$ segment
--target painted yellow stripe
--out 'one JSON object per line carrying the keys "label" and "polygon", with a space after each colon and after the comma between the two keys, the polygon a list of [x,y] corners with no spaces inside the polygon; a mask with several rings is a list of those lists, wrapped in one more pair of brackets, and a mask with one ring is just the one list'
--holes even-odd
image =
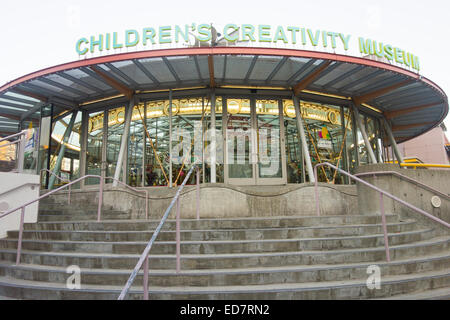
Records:
{"label": "painted yellow stripe", "polygon": [[421,164],[407,163],[401,163],[400,166],[403,167],[428,167],[445,168],[450,168],[450,165],[438,164]]}

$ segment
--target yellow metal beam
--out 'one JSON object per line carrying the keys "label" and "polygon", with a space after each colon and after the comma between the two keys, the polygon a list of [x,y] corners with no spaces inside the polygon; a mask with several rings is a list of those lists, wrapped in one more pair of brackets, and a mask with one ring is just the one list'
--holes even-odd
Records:
{"label": "yellow metal beam", "polygon": [[429,168],[427,167],[436,168],[446,168],[450,169],[450,165],[436,164],[431,164],[413,163],[401,163],[400,166],[403,167],[414,167],[414,168],[418,167]]}

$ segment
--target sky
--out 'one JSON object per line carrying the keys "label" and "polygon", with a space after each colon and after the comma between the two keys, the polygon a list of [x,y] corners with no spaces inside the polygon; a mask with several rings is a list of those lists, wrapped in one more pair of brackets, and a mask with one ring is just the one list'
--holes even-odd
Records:
{"label": "sky", "polygon": [[[414,54],[420,58],[421,74],[439,85],[446,93],[450,94],[449,64],[450,42],[446,35],[450,29],[450,2],[442,0],[419,1],[415,0],[378,1],[328,0],[239,1],[233,0],[222,1],[172,0],[161,1],[121,0],[97,1],[16,0],[1,2],[0,37],[0,85],[37,70],[63,63],[74,61],[80,59],[75,51],[75,43],[79,38],[110,32],[123,32],[128,29],[140,29],[144,27],[157,27],[165,25],[181,25],[195,23],[209,23],[224,25],[229,23],[279,26],[295,26],[339,32],[352,35],[354,42],[358,36],[391,44]],[[446,116],[445,124],[450,131],[450,116]]]}

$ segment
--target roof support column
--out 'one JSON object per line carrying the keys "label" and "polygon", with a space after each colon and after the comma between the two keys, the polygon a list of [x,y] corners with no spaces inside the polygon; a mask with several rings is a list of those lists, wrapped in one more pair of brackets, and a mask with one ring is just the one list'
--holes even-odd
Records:
{"label": "roof support column", "polygon": [[173,184],[172,161],[172,113],[172,99],[173,101],[172,94],[172,89],[170,89],[169,92],[169,111],[168,109],[169,117],[169,188],[173,188]]}
{"label": "roof support column", "polygon": [[69,123],[64,133],[63,139],[61,142],[61,146],[55,165],[54,170],[54,174],[56,175],[51,175],[49,180],[49,184],[48,188],[49,190],[53,189],[56,177],[54,176],[58,176],[60,172],[62,162],[65,152],[68,141],[73,128],[78,111],[74,111],[71,118]]}
{"label": "roof support column", "polygon": [[[347,148],[347,138],[345,138],[342,143],[344,145],[342,146],[343,150],[341,154],[343,166],[345,171],[350,172],[350,167],[348,159]],[[341,127],[342,133],[342,137],[347,137],[346,132],[348,129],[348,125],[345,120],[345,110],[343,106],[340,106]],[[351,184],[350,180],[349,180],[348,176],[344,175],[344,180],[346,184]],[[350,121],[350,119],[347,120]]]}
{"label": "roof support column", "polygon": [[374,153],[367,135],[364,124],[362,122],[360,117],[359,112],[355,104],[352,104],[353,109],[357,125],[359,128],[363,137],[365,144],[367,150],[372,163],[375,164],[379,163],[377,161]]}
{"label": "roof support column", "polygon": [[216,90],[212,89],[211,96],[211,125],[210,129],[211,135],[211,146],[210,150],[211,154],[210,156],[211,162],[210,167],[211,165],[211,171],[210,169],[211,177],[211,183],[216,183],[216,117],[215,108],[216,102],[215,95],[215,91]]}
{"label": "roof support column", "polygon": [[[79,176],[81,177],[85,175],[86,173],[87,147],[87,143],[88,125],[89,118],[88,113],[85,109],[83,112],[82,110],[82,121],[80,137],[81,137],[80,142],[81,140],[80,147],[80,159]],[[80,181],[80,188],[83,189],[85,184],[85,180],[81,180],[83,181]]]}
{"label": "roof support column", "polygon": [[294,95],[293,94],[293,99],[296,116],[297,124],[297,129],[300,135],[301,142],[301,146],[303,151],[304,158],[306,165],[309,177],[309,182],[314,183],[315,183],[315,179],[309,152],[304,129],[303,122],[300,109],[300,103],[299,98]]}
{"label": "roof support column", "polygon": [[391,148],[392,148],[399,163],[403,163],[404,161],[403,157],[399,150],[396,142],[392,132],[391,127],[387,120],[383,117],[383,125],[387,133],[391,144]]}
{"label": "roof support column", "polygon": [[124,157],[127,152],[128,138],[129,134],[132,115],[135,102],[135,98],[136,97],[132,96],[129,102],[128,109],[127,107],[126,114],[124,130],[123,135],[122,133],[121,145],[116,166],[116,168],[114,176],[113,187],[117,187],[118,183],[117,180],[119,180],[121,171],[123,166],[124,158]]}

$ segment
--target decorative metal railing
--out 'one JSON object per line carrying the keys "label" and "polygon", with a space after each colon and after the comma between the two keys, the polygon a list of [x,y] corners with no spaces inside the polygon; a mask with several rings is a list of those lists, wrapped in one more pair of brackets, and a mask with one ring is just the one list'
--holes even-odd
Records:
{"label": "decorative metal railing", "polygon": [[[30,205],[39,201],[67,188],[69,189],[68,196],[68,204],[72,203],[71,202],[71,186],[87,178],[97,178],[100,180],[99,187],[99,193],[97,215],[97,222],[101,222],[101,215],[103,203],[104,180],[114,180],[128,188],[136,192],[141,192],[145,193],[145,216],[148,220],[148,199],[149,199],[147,190],[141,190],[131,187],[124,183],[118,180],[111,177],[102,178],[101,176],[95,175],[86,175],[77,179],[73,181],[69,181],[61,178],[56,175],[52,172],[46,169],[42,169],[40,173],[44,172],[44,171],[56,176],[60,180],[67,183],[59,188],[52,190],[44,194],[33,200],[29,201],[22,205],[10,210],[0,214],[0,219],[13,213],[19,210],[21,211],[20,223],[19,228],[19,235],[17,251],[16,264],[20,264],[21,251],[22,247],[22,240],[24,223],[25,215],[25,208]],[[13,191],[18,188],[14,188],[14,190],[8,190],[0,195],[4,195]],[[30,184],[33,185],[39,186],[39,184]],[[27,183],[26,185],[31,183]]]}
{"label": "decorative metal railing", "polygon": [[73,181],[49,192],[41,196],[36,199],[29,201],[22,205],[13,209],[9,210],[4,213],[0,215],[0,219],[17,211],[21,209],[21,214],[19,232],[18,246],[17,250],[16,265],[20,264],[20,260],[22,244],[22,239],[24,223],[25,215],[25,208],[30,205],[43,199],[68,187],[85,179],[90,177],[99,178],[100,182],[99,187],[99,196],[97,217],[97,221],[100,222],[101,218],[101,211],[103,200],[103,179],[101,176],[93,175],[86,175]]}
{"label": "decorative metal railing", "polygon": [[445,227],[450,228],[450,224],[428,213],[421,209],[416,207],[381,189],[333,165],[328,162],[317,164],[314,168],[314,174],[316,179],[315,186],[315,192],[316,212],[319,217],[320,215],[320,208],[318,187],[317,176],[317,168],[321,166],[327,166],[333,169],[338,171],[342,174],[378,192],[380,196],[380,211],[382,218],[382,224],[384,236],[384,242],[386,254],[386,258],[389,263],[390,261],[390,253],[389,249],[387,229],[385,213],[383,196],[388,197],[417,212],[434,221],[439,223]]}
{"label": "decorative metal railing", "polygon": [[355,174],[355,176],[360,177],[368,176],[389,175],[393,175],[399,177],[399,178],[414,184],[428,190],[429,191],[433,193],[437,194],[441,196],[447,200],[450,200],[450,196],[434,188],[414,179],[407,176],[394,171],[379,171],[377,172],[371,172]]}
{"label": "decorative metal railing", "polygon": [[141,255],[126,284],[119,295],[118,300],[123,300],[126,296],[139,271],[143,268],[143,289],[144,301],[149,299],[148,281],[149,271],[149,253],[154,243],[176,202],[176,270],[179,274],[181,267],[181,261],[180,254],[181,250],[180,241],[180,194],[192,174],[193,170],[197,168],[197,219],[199,219],[199,171],[198,167],[195,163],[188,172],[184,180],[178,189],[170,204],[166,210],[158,226],[152,236],[146,247]]}

